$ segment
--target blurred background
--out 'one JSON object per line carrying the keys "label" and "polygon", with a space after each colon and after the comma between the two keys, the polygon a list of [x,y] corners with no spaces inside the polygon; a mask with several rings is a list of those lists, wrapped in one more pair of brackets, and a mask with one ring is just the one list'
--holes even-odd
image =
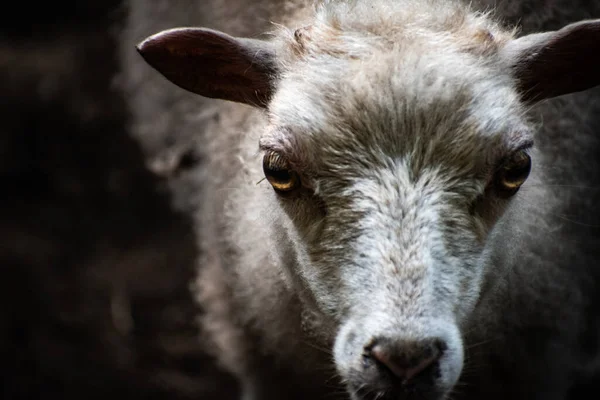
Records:
{"label": "blurred background", "polygon": [[2,363],[0,394],[1,399],[75,398],[102,399],[109,395],[124,394],[130,399],[203,399],[233,397],[237,390],[231,378],[223,374],[202,351],[194,321],[198,313],[188,289],[196,256],[190,219],[174,211],[164,180],[146,168],[140,147],[127,132],[128,115],[123,96],[115,84],[118,62],[117,34],[126,15],[121,0],[63,1],[59,2],[13,3],[0,14],[0,242],[0,352]]}

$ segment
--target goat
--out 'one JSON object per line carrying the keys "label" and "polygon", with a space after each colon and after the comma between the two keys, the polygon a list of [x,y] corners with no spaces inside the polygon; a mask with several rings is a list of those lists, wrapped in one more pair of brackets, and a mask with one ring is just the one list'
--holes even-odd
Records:
{"label": "goat", "polygon": [[[517,28],[507,28],[496,14],[453,0],[335,0],[318,2],[273,2],[273,6],[286,12],[266,38],[232,36],[216,29],[189,27],[165,29],[141,41],[136,48],[147,63],[174,84],[205,99],[201,132],[202,165],[190,174],[201,188],[193,200],[201,255],[195,293],[206,313],[201,325],[221,363],[240,379],[245,399],[317,398],[384,399],[566,399],[579,381],[598,373],[598,300],[594,295],[599,286],[596,196],[574,196],[583,183],[593,181],[598,164],[593,155],[599,148],[600,93],[594,87],[600,84],[600,21],[589,16],[556,29],[520,34]],[[563,216],[575,210],[588,216],[588,224],[570,222]],[[574,189],[554,185],[565,176]]]}

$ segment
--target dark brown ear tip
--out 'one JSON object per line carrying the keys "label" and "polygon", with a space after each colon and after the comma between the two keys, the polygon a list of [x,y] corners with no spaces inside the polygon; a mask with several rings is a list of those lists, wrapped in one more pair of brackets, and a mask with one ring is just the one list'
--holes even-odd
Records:
{"label": "dark brown ear tip", "polygon": [[153,40],[153,36],[151,36],[136,44],[135,48],[136,48],[137,52],[143,56],[149,52],[153,46],[152,45]]}

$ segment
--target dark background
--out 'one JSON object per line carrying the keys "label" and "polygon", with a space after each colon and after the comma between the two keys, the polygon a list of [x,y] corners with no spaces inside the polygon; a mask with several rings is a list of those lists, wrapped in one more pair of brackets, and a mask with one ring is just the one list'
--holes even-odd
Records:
{"label": "dark background", "polygon": [[194,320],[198,313],[188,289],[193,270],[195,251],[190,220],[172,211],[165,183],[146,169],[140,147],[127,133],[128,116],[123,98],[113,79],[118,70],[118,33],[125,14],[118,0],[60,1],[56,2],[13,2],[0,12],[0,350],[1,370],[0,395],[1,399],[100,399],[122,394],[131,399],[224,398],[235,393],[235,384],[218,370],[202,350]]}

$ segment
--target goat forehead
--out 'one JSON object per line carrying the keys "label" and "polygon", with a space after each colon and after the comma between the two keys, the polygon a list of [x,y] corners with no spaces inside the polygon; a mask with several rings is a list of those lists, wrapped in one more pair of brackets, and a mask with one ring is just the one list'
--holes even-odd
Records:
{"label": "goat forehead", "polygon": [[508,77],[472,56],[450,51],[442,52],[403,47],[402,51],[375,55],[368,59],[352,60],[325,56],[304,62],[284,76],[271,107],[271,119],[278,135],[288,135],[282,141],[295,148],[290,151],[311,155],[311,163],[338,165],[346,160],[362,159],[363,163],[381,165],[383,160],[411,156],[417,168],[434,164],[463,163],[463,168],[473,169],[473,163],[486,164],[516,141],[527,139],[528,131],[518,98]]}
{"label": "goat forehead", "polygon": [[504,30],[484,13],[474,12],[468,5],[461,1],[443,0],[347,0],[345,1],[320,1],[313,19],[301,31],[300,35],[295,37],[295,51],[301,54],[321,52],[347,53],[356,54],[368,49],[368,44],[378,44],[386,47],[395,43],[408,43],[420,37],[433,42],[453,45],[476,52],[486,52],[493,49],[512,36],[513,32]]}

